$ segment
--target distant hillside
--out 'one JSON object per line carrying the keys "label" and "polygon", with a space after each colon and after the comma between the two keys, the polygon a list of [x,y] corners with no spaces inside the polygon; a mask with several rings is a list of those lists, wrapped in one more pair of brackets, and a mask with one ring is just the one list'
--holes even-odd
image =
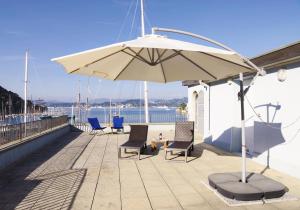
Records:
{"label": "distant hillside", "polygon": [[[24,105],[24,100],[17,94],[11,91],[6,90],[6,89],[1,86],[0,87],[0,115],[17,114],[23,113]],[[32,112],[34,111],[33,104],[30,100],[27,100],[28,113]],[[47,107],[40,105],[35,105],[35,111],[43,111],[47,109]]]}
{"label": "distant hillside", "polygon": [[[150,99],[149,102],[149,106],[162,106],[177,107],[181,105],[182,103],[186,104],[188,100],[187,97],[183,97],[185,98],[167,99]],[[112,105],[116,105],[115,104],[128,106],[137,107],[141,105],[144,106],[144,99],[122,99],[117,100],[112,100]],[[69,107],[76,104],[73,103],[65,102],[49,102],[48,101],[47,106],[64,107]],[[102,100],[104,101],[99,103],[92,102],[91,101],[89,105],[96,106],[102,106],[106,107],[110,106],[110,101],[108,100],[106,101]],[[85,103],[81,103],[84,105],[85,105]]]}

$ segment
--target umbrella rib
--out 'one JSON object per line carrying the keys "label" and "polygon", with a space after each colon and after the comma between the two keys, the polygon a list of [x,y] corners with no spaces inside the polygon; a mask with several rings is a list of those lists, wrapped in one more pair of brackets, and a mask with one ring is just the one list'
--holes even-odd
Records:
{"label": "umbrella rib", "polygon": [[88,66],[100,61],[106,58],[118,53],[123,51],[123,49],[121,50],[119,50],[106,56],[96,60],[88,64],[84,65],[84,66],[71,71],[67,74],[69,74],[73,73],[79,70],[84,67],[88,67]]}
{"label": "umbrella rib", "polygon": [[154,48],[152,48],[152,54],[151,63],[154,63],[154,55],[155,57],[154,52]]}
{"label": "umbrella rib", "polygon": [[[164,81],[166,84],[166,79],[164,69],[162,62],[159,62],[161,67],[163,76],[164,77]],[[158,59],[160,59],[161,56],[157,48],[156,50],[158,55]]]}
{"label": "umbrella rib", "polygon": [[149,48],[146,48],[147,50],[148,55],[150,60],[151,60],[151,57],[150,53]]}
{"label": "umbrella rib", "polygon": [[145,61],[138,57],[135,56],[137,55],[133,55],[128,52],[127,52],[124,50],[122,50],[122,52],[134,58],[138,58],[137,59],[143,62],[145,62]]}
{"label": "umbrella rib", "polygon": [[[132,58],[126,65],[119,73],[114,79],[114,81],[117,80],[117,79],[126,69],[133,61],[135,58],[136,57],[132,57]],[[137,54],[138,55],[141,53],[144,48],[143,48],[140,50],[139,51]]]}
{"label": "umbrella rib", "polygon": [[[163,58],[161,57],[166,53],[167,49],[163,49],[165,50],[161,53],[163,54],[160,54],[155,62],[155,63],[159,63],[157,62],[161,59],[159,58]],[[158,52],[158,51],[157,50],[157,52]]]}
{"label": "umbrella rib", "polygon": [[214,58],[219,59],[226,62],[240,66],[248,69],[252,71],[255,71],[251,68],[240,64],[227,60],[217,56],[213,55],[203,52],[198,52]]}
{"label": "umbrella rib", "polygon": [[162,62],[163,62],[176,56],[180,54],[181,51],[177,51],[173,50],[174,51],[176,52],[172,54],[165,58],[159,61]]}
{"label": "umbrella rib", "polygon": [[[141,56],[134,51],[134,50],[129,47],[127,48],[136,55],[134,55],[134,56],[129,53],[125,51],[122,51],[142,61],[148,64],[148,65],[152,65],[152,63],[151,63]],[[146,48],[142,48],[142,50],[144,49]]]}
{"label": "umbrella rib", "polygon": [[[196,63],[192,60],[185,56],[179,52],[180,57],[181,56],[190,62],[201,70],[203,71],[207,74],[211,76],[212,78],[217,79],[217,77],[216,77],[210,73],[202,67]],[[173,51],[178,52],[176,50]]]}

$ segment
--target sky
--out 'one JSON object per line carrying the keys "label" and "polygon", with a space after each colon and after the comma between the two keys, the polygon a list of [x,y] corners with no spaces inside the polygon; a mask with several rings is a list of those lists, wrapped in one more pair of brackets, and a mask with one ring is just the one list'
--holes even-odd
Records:
{"label": "sky", "polygon": [[[83,97],[88,97],[92,100],[98,98],[141,98],[142,82],[134,81],[118,81],[114,82],[103,79],[66,74],[61,66],[49,59],[73,53],[135,38],[140,35],[140,15],[139,0],[39,0],[0,0],[0,85],[23,96],[25,51],[29,49],[29,97],[33,99],[41,99],[54,101],[75,101],[80,88]],[[145,0],[146,26],[146,33],[150,33],[153,26],[172,28],[188,31],[209,37],[229,46],[247,57],[252,57],[287,44],[300,40],[300,0],[250,0]],[[149,98],[178,98],[187,96],[187,87],[183,87],[180,81],[168,84],[149,83]],[[196,40],[173,34],[164,34],[169,37],[204,44]]]}

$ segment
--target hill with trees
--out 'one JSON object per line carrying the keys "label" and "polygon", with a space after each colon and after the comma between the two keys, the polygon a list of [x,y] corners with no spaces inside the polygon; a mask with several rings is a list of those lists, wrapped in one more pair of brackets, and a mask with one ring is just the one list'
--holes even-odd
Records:
{"label": "hill with trees", "polygon": [[[2,116],[14,114],[20,114],[24,112],[24,100],[17,94],[11,91],[7,90],[1,86],[0,87],[0,115]],[[34,104],[32,101],[28,100],[27,101],[27,107],[28,113],[37,112],[42,112],[46,110],[47,108],[46,106],[39,104]]]}

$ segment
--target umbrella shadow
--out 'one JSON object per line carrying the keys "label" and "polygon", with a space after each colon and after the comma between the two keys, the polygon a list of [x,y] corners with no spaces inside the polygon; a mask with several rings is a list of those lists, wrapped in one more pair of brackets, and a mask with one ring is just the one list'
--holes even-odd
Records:
{"label": "umbrella shadow", "polygon": [[[281,110],[281,105],[268,103],[256,106],[255,109],[260,108],[266,108],[266,122],[260,121],[253,121],[253,126],[246,127],[246,141],[247,153],[248,157],[257,157],[262,154],[266,152],[267,157],[266,164],[267,166],[265,170],[269,169],[270,161],[270,149],[276,146],[285,142],[284,137],[282,133],[282,123],[274,123],[275,118],[279,110]],[[232,155],[237,156],[241,151],[241,129],[238,127],[231,127],[223,131],[223,132],[219,137],[214,140],[212,136],[207,137],[204,141],[206,143],[206,147],[213,152],[220,155]],[[271,116],[271,109],[274,111]]]}
{"label": "umbrella shadow", "polygon": [[[76,142],[76,145],[70,144],[82,133],[78,132],[73,132],[60,138],[59,141],[53,143],[33,153],[20,162],[0,173],[0,189],[2,193],[0,195],[0,209],[14,209],[18,208],[23,209],[32,209],[36,208],[43,209],[53,209],[62,207],[67,209],[71,209],[72,205],[86,175],[86,169],[72,169],[73,162],[77,160],[76,156],[79,156],[89,142]],[[68,161],[61,161],[61,159],[67,155],[69,149],[73,158]]]}
{"label": "umbrella shadow", "polygon": [[198,147],[202,149],[202,153],[205,150],[212,152],[218,155],[219,156],[239,156],[238,154],[227,151],[222,148],[223,147],[218,146],[218,143],[211,143],[208,141],[200,143],[196,145],[195,146],[196,149]]}
{"label": "umbrella shadow", "polygon": [[240,139],[241,133],[241,129],[236,127],[232,127],[227,129],[217,138],[215,140],[212,135],[204,139],[204,142],[200,144],[203,148],[220,156],[238,156],[237,152],[240,152],[241,144]]}
{"label": "umbrella shadow", "polygon": [[[247,144],[247,148],[249,148],[248,152],[252,155],[250,156],[256,157],[260,155],[265,152],[267,152],[266,168],[264,169],[265,171],[269,168],[270,164],[270,149],[276,146],[285,142],[284,135],[283,137],[282,130],[282,123],[274,123],[275,118],[278,112],[281,108],[281,105],[277,104],[267,103],[268,104],[263,104],[253,107],[256,109],[261,108],[265,108],[266,110],[266,122],[256,121],[254,121],[254,123],[253,127],[249,128],[251,134],[252,134],[253,138],[248,140]],[[270,110],[271,112],[270,108],[274,110],[273,115],[271,115]]]}
{"label": "umbrella shadow", "polygon": [[[161,149],[161,145],[159,144],[157,144],[157,146],[155,150],[151,148],[151,145],[147,145],[147,148],[142,150],[140,160],[147,159],[152,157],[158,155]],[[123,154],[122,159],[134,159],[135,157],[135,160],[138,154],[137,151],[134,150],[132,151],[131,152],[129,148],[129,151],[124,151],[125,157]]]}
{"label": "umbrella shadow", "polygon": [[[204,148],[202,147],[202,143],[200,144],[194,144],[193,147],[194,147],[193,149],[188,156],[187,162],[191,162],[194,161],[199,158],[203,155]],[[185,160],[183,159],[177,159],[177,158],[186,156],[184,155],[186,154],[182,151],[178,152],[173,151],[171,154],[169,153],[168,158],[168,160],[176,161],[180,161],[181,162]],[[171,158],[170,156],[171,155]]]}

